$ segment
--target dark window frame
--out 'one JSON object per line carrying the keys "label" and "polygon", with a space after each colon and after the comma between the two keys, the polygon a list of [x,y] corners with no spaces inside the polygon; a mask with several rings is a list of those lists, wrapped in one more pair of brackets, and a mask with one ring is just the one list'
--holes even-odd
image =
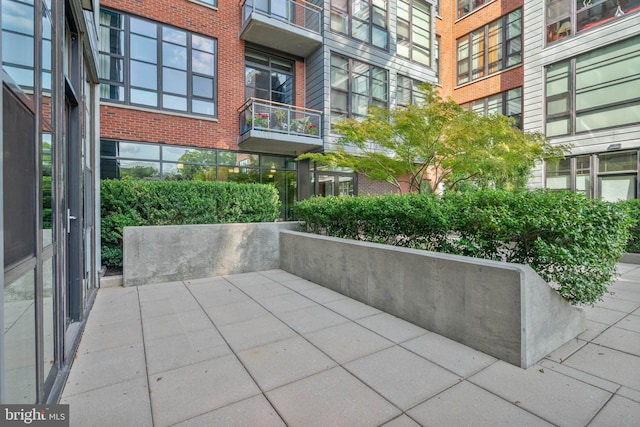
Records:
{"label": "dark window frame", "polygon": [[[408,44],[409,53],[408,57],[398,53],[398,57],[407,58],[412,61],[426,66],[431,67],[433,63],[432,53],[433,49],[433,34],[432,30],[433,24],[433,8],[431,4],[422,0],[399,0],[397,4],[398,9],[400,2],[407,4],[409,15],[409,20],[408,22],[403,19],[397,13],[396,35],[398,45],[403,40],[407,40]],[[428,21],[429,28],[426,28],[429,35],[428,46],[422,45],[414,41],[414,32],[411,30],[415,27],[426,29],[419,26],[414,22],[414,9],[418,6],[415,6],[416,3],[420,3],[428,10],[429,22]],[[414,47],[418,47],[426,51],[429,59],[427,63],[415,59],[413,53]],[[398,30],[399,22],[405,22],[409,31],[408,37],[403,37]]]}
{"label": "dark window frame", "polygon": [[[472,101],[464,105],[464,107],[477,112],[476,105],[482,103],[483,105],[482,109],[485,116],[489,114],[489,99],[498,95],[501,97],[501,111],[498,113],[514,119],[518,128],[522,129],[523,99],[521,86],[519,86],[490,96]],[[509,114],[509,101],[520,98],[520,109],[519,113],[513,114]],[[512,98],[509,97],[510,93],[519,89],[519,95]]]}
{"label": "dark window frame", "polygon": [[[388,10],[390,1],[386,0],[386,10],[374,4],[377,0],[360,0],[364,3],[368,3],[368,19],[363,19],[354,15],[353,6],[354,0],[344,0],[347,8],[345,9],[338,7],[336,0],[332,0],[330,7],[330,31],[346,35],[358,41],[388,52],[390,43],[389,26],[389,15]],[[354,21],[368,26],[367,37],[367,41],[354,35]],[[374,28],[385,33],[384,47],[373,43],[374,37]],[[333,23],[333,16],[337,16],[346,22],[346,32],[334,28]],[[374,10],[384,11],[384,28],[374,22]]]}
{"label": "dark window frame", "polygon": [[[247,87],[246,72],[248,67],[260,70],[269,73],[269,98],[263,98],[259,96],[253,96],[254,98],[277,102],[287,105],[295,105],[296,81],[296,73],[295,60],[281,56],[274,55],[254,48],[246,47],[245,50],[244,64],[245,76],[244,81],[245,99],[251,98],[247,94],[248,85]],[[290,99],[282,99],[278,100],[274,99],[274,94],[282,93],[285,98],[288,93],[276,90],[273,86],[273,73],[280,73],[291,77],[291,88]],[[273,65],[274,60],[289,62],[291,67],[290,71],[285,70],[284,68]],[[247,56],[247,53],[253,53],[264,57],[267,63],[261,63],[254,60]]]}

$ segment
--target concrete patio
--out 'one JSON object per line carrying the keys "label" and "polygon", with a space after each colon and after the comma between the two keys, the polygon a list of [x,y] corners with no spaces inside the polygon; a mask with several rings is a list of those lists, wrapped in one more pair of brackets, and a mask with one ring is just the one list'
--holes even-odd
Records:
{"label": "concrete patio", "polygon": [[70,404],[71,426],[330,426],[543,426],[640,426],[640,265],[619,264],[620,277],[602,303],[586,309],[588,330],[525,371],[281,270],[266,271],[129,288],[102,288],[98,293],[60,403]]}

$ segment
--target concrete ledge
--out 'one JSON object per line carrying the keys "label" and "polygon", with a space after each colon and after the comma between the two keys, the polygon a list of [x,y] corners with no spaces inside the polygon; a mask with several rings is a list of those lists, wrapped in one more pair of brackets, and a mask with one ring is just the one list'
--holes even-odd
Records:
{"label": "concrete ledge", "polygon": [[115,275],[113,276],[104,276],[100,278],[100,287],[102,288],[119,287],[123,286],[123,276],[121,275]]}
{"label": "concrete ledge", "polygon": [[636,264],[640,264],[640,253],[624,253],[620,261],[620,262],[625,263]]}
{"label": "concrete ledge", "polygon": [[322,285],[374,307],[517,366],[527,368],[584,330],[584,311],[570,305],[561,297],[528,266],[429,252],[283,230],[280,236],[280,268],[298,276]]}
{"label": "concrete ledge", "polygon": [[265,223],[161,226],[125,227],[123,241],[123,274],[125,287],[208,277],[273,269],[279,268],[279,231],[284,230],[299,230],[300,226],[299,222],[275,222]]}

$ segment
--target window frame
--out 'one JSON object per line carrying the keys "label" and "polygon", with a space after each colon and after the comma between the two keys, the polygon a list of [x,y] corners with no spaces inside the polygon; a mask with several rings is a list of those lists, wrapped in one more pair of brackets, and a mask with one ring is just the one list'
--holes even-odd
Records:
{"label": "window frame", "polygon": [[[246,72],[248,67],[261,70],[261,71],[268,72],[270,77],[269,82],[269,98],[267,99],[259,97],[254,94],[253,98],[260,99],[267,101],[273,101],[274,90],[273,83],[273,73],[277,72],[291,77],[291,97],[290,102],[275,101],[286,105],[295,105],[296,69],[295,64],[295,60],[288,58],[271,54],[252,47],[245,47],[244,62],[244,70],[245,74],[244,79],[244,90],[245,99],[248,99],[247,92],[247,87]],[[291,67],[291,71],[286,71],[281,68],[273,67],[273,60],[275,59],[282,61],[286,61],[290,63]],[[252,61],[247,57],[247,52],[254,53],[263,56],[269,64],[262,64],[258,62]]]}
{"label": "window frame", "polygon": [[[489,102],[492,97],[500,96],[501,111],[498,113],[514,119],[518,128],[522,130],[523,101],[522,90],[522,86],[518,86],[489,96],[489,97],[480,98],[462,105],[469,110],[478,112],[478,109],[474,108],[479,104],[482,104],[482,114],[486,117],[489,113]],[[509,114],[509,101],[520,97],[520,111],[516,114]],[[509,98],[510,93],[517,90],[519,90],[519,96],[511,98]]]}
{"label": "window frame", "polygon": [[[106,78],[100,72],[100,100],[106,102],[110,102],[169,112],[214,118],[218,117],[218,42],[216,38],[211,37],[166,24],[149,20],[145,18],[106,8],[101,8],[99,12],[120,16],[121,22],[121,28],[112,26],[110,21],[108,25],[99,22],[100,31],[117,31],[121,32],[119,41],[122,46],[122,53],[101,50],[105,47],[111,48],[111,44],[99,47],[100,62],[105,58],[109,59],[110,66],[114,59],[122,62],[122,81],[115,79],[110,75]],[[132,37],[141,37],[140,33],[132,32],[131,23],[132,19],[155,27],[154,35],[143,36],[144,38],[155,41],[155,62],[142,60],[132,55]],[[142,86],[133,83],[132,66],[135,62],[155,67],[156,79],[155,88]],[[185,69],[180,69],[163,61],[163,49],[167,45],[173,45],[185,48]],[[184,94],[169,90],[163,82],[164,72],[171,70],[186,73],[185,90]],[[197,70],[193,63],[195,54],[212,55],[213,69],[210,74]],[[203,96],[195,93],[194,78],[211,80],[212,87],[211,96]],[[136,90],[141,90],[155,94],[155,105],[147,103],[134,101],[131,93]],[[186,41],[181,45],[163,37],[163,29],[184,33]],[[185,99],[186,109],[169,107],[165,96]],[[212,114],[196,111],[196,102],[202,102],[214,110]],[[119,88],[122,92],[118,99],[111,97],[103,97],[106,87],[108,96],[114,88]],[[198,48],[194,39],[198,38],[211,47],[211,51]]]}
{"label": "window frame", "polygon": [[[514,67],[522,65],[522,43],[523,33],[522,28],[522,8],[517,8],[495,20],[475,30],[456,40],[456,86],[463,85]],[[508,38],[508,30],[511,16],[519,12],[520,30],[520,35]],[[493,45],[489,44],[491,37],[490,28],[495,25],[499,25],[498,42]],[[509,47],[518,37],[520,41],[520,50],[513,52],[509,52]],[[499,46],[498,54],[500,59],[489,62],[494,46]],[[509,65],[509,59],[519,54],[519,61]],[[474,46],[482,46],[481,50],[474,57]],[[474,58],[483,64],[474,67]],[[491,69],[494,64],[498,64],[496,70]]]}
{"label": "window frame", "polygon": [[[399,13],[397,10],[396,37],[398,46],[402,40],[407,40],[408,44],[409,56],[405,56],[399,53],[396,46],[396,51],[399,57],[406,58],[413,62],[415,62],[428,67],[432,67],[434,61],[432,56],[433,52],[434,35],[432,30],[433,26],[433,6],[429,3],[423,0],[398,0],[396,6],[398,11],[401,2],[407,5],[409,16],[409,20],[408,22],[401,18]],[[419,3],[427,9],[429,18],[428,27],[426,29],[429,36],[429,46],[421,45],[414,41],[414,27],[425,29],[423,27],[416,25],[414,17],[414,9],[418,8],[415,3]],[[426,51],[428,58],[428,63],[420,61],[413,57],[414,47],[420,48]],[[401,36],[398,28],[401,21],[406,23],[409,32],[408,39]]]}
{"label": "window frame", "polygon": [[[402,74],[398,74],[396,78],[396,106],[401,107],[407,107],[410,105],[415,105],[425,100],[424,96],[423,96],[419,89],[419,86],[424,83],[418,80]],[[401,99],[398,95],[400,87],[408,89],[409,93],[409,104],[401,103]],[[408,86],[401,86],[401,80],[408,80],[409,84]]]}

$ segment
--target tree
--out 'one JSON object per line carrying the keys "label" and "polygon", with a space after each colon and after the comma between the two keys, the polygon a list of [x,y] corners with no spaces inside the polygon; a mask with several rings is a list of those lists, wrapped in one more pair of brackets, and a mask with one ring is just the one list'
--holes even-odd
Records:
{"label": "tree", "polygon": [[327,165],[347,167],[372,179],[390,181],[400,192],[407,191],[414,192],[435,191],[442,182],[448,189],[456,190],[464,185],[483,186],[491,185],[500,188],[520,188],[524,186],[536,161],[562,158],[566,150],[565,146],[551,146],[541,133],[526,133],[515,127],[511,119],[498,114],[485,117],[464,109],[451,100],[443,100],[431,85],[424,84],[421,88],[424,94],[424,101],[418,104],[395,108],[390,110],[371,106],[368,115],[361,120],[350,119],[334,124],[333,130],[341,134],[335,151],[323,153],[309,153],[301,155],[297,159],[310,159]]}

